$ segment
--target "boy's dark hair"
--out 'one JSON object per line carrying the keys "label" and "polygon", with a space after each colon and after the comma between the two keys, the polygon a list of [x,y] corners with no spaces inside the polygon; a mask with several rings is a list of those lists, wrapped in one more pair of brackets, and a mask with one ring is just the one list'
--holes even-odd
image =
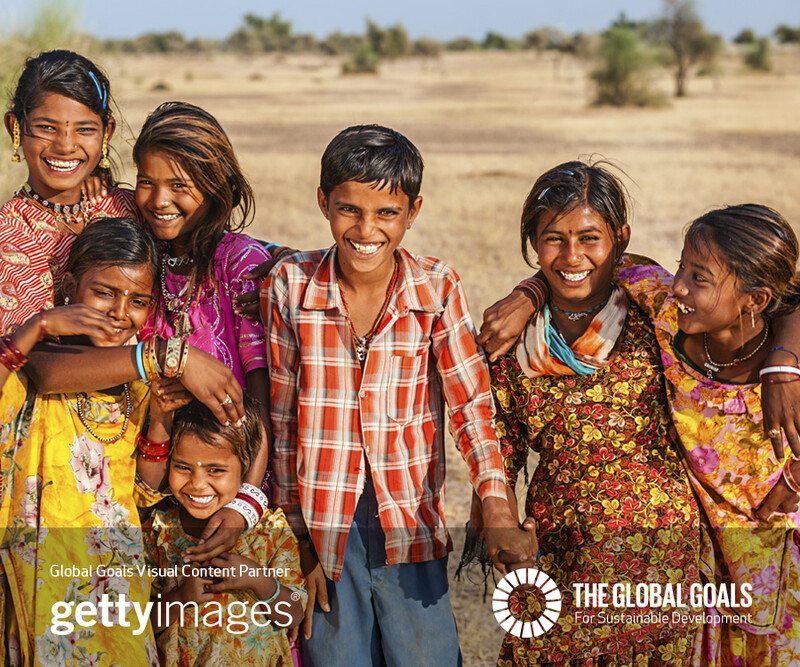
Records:
{"label": "boy's dark hair", "polygon": [[586,205],[598,213],[609,227],[616,240],[616,255],[621,255],[624,250],[622,235],[623,227],[627,224],[630,212],[626,188],[620,180],[606,168],[610,164],[603,162],[597,162],[590,165],[580,161],[570,161],[559,165],[542,174],[535,182],[524,204],[521,219],[521,245],[523,257],[529,265],[533,266],[529,256],[529,247],[534,245],[539,224],[544,214],[560,217],[567,214],[579,206]]}
{"label": "boy's dark hair", "polygon": [[216,118],[202,108],[185,102],[170,101],[159,105],[146,119],[133,148],[133,160],[139,166],[144,152],[163,151],[170,159],[174,159],[190,176],[194,184],[207,200],[210,205],[206,217],[196,226],[191,235],[192,254],[194,262],[189,291],[205,277],[213,282],[212,269],[213,257],[224,231],[240,232],[250,223],[254,212],[255,202],[253,191],[238,162],[229,138]]}
{"label": "boy's dark hair", "polygon": [[423,168],[423,162],[420,152],[405,136],[387,127],[374,124],[351,126],[339,133],[327,146],[321,160],[320,188],[327,198],[335,187],[348,181],[373,184],[379,189],[388,186],[393,194],[400,190],[409,197],[409,205],[413,204],[420,191]]}
{"label": "boy's dark hair", "polygon": [[9,110],[17,119],[22,129],[27,131],[27,115],[41,103],[46,95],[57,94],[76,100],[90,109],[101,118],[104,129],[111,117],[111,97],[109,81],[103,71],[90,60],[79,54],[66,50],[55,50],[40,53],[37,57],[30,57],[26,60],[15,89]]}
{"label": "boy's dark hair", "polygon": [[762,313],[766,320],[794,311],[800,304],[800,280],[795,272],[798,259],[798,240],[792,228],[780,213],[766,206],[755,204],[744,204],[714,210],[702,215],[690,224],[685,235],[685,243],[694,246],[713,246],[713,255],[735,275],[738,288],[745,293],[750,293],[760,288],[768,287],[772,290],[773,298]]}
{"label": "boy's dark hair", "polygon": [[209,408],[196,399],[176,411],[173,418],[172,440],[175,444],[185,434],[192,434],[211,446],[221,447],[228,444],[240,462],[242,479],[247,475],[261,448],[265,433],[261,416],[255,401],[244,395],[245,419],[238,428],[231,420],[227,425],[222,425]]}
{"label": "boy's dark hair", "polygon": [[155,283],[159,270],[159,254],[156,240],[147,228],[132,218],[122,217],[118,218],[101,218],[87,227],[76,238],[71,248],[64,272],[71,274],[77,284],[81,278],[89,269],[99,266],[129,266],[147,264]]}

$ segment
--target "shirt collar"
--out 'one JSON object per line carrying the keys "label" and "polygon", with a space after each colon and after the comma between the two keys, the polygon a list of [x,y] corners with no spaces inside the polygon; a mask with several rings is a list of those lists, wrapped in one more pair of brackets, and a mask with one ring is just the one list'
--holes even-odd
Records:
{"label": "shirt collar", "polygon": [[[444,308],[427,274],[413,255],[403,248],[398,248],[397,254],[400,268],[400,276],[396,292],[396,309],[401,312],[410,311],[441,312]],[[326,251],[311,278],[303,300],[302,307],[308,310],[320,310],[337,309],[344,314],[345,309],[337,283],[335,264],[337,246],[334,245]]]}

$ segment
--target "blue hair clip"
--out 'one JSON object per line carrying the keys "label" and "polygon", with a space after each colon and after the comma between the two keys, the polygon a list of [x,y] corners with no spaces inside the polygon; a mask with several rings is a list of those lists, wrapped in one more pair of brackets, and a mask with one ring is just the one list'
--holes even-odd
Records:
{"label": "blue hair clip", "polygon": [[563,172],[562,173],[572,176],[576,176],[574,172],[570,170],[565,169],[561,171]]}
{"label": "blue hair clip", "polygon": [[106,91],[105,86],[100,83],[97,76],[93,71],[89,71],[89,75],[93,81],[97,89],[98,95],[102,105],[102,109],[105,110],[107,101],[106,95]]}
{"label": "blue hair clip", "polygon": [[542,199],[547,193],[549,191],[550,187],[549,186],[542,190],[542,191],[537,198],[537,201]]}

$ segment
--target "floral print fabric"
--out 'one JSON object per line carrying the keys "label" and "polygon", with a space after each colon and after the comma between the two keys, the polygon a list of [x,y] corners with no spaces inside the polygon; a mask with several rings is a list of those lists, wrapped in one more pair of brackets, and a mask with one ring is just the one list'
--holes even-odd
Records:
{"label": "floral print fabric", "polygon": [[[536,519],[541,556],[537,567],[554,579],[562,594],[562,611],[556,626],[538,638],[522,639],[506,634],[498,664],[502,667],[547,663],[636,665],[645,664],[688,665],[695,626],[641,622],[622,616],[615,622],[588,621],[576,615],[573,583],[682,583],[686,586],[698,581],[699,524],[696,505],[678,454],[669,436],[658,348],[652,328],[639,308],[631,304],[617,354],[607,366],[590,375],[525,377],[513,352],[492,364],[492,382],[498,411],[497,426],[509,480],[516,485],[532,448],[541,456],[527,493],[526,514]],[[512,594],[512,613],[526,621],[526,615],[537,616],[538,602],[532,593]]]}
{"label": "floral print fabric", "polygon": [[[105,593],[114,602],[123,594],[142,605],[149,599],[149,581],[135,569],[142,563],[143,544],[135,494],[135,436],[140,430],[148,405],[149,389],[139,381],[129,385],[133,410],[123,438],[113,443],[100,443],[79,420],[75,394],[36,395],[22,373],[8,377],[0,398],[0,468],[4,482],[0,497],[0,600],[0,664],[93,667],[118,665],[148,667],[156,663],[155,643],[149,624],[139,636],[120,624],[115,610],[110,613],[110,628],[101,623],[58,635],[53,618],[53,604],[59,602],[76,603],[87,601],[97,604]],[[83,403],[85,420],[101,438],[111,438],[120,432],[125,414],[125,397],[90,393]]]}
{"label": "floral print fabric", "polygon": [[671,295],[672,274],[657,266],[634,265],[628,259],[619,273],[620,282],[653,318],[662,357],[671,412],[689,467],[690,481],[704,508],[704,528],[709,535],[702,557],[711,582],[752,586],[753,605],[749,608],[722,605],[706,610],[711,614],[750,614],[750,622],[708,625],[697,642],[698,664],[763,666],[800,664],[800,541],[797,530],[800,514],[773,514],[769,521],[758,522],[752,514],[781,476],[781,468],[762,429],[761,385],[722,383],[709,379],[677,353],[674,346],[679,334],[676,302]]}
{"label": "floral print fabric", "polygon": [[[248,632],[232,633],[227,630],[228,617],[211,613],[211,621],[198,627],[190,613],[161,632],[157,638],[164,665],[189,666],[193,665],[278,667],[292,667],[292,658],[286,632],[272,623],[264,627],[256,627],[249,619],[249,609],[258,601],[250,591],[231,591],[214,595],[214,601],[226,610],[233,601],[243,602],[248,610],[247,620],[249,627]],[[281,510],[268,510],[258,525],[242,534],[233,551],[254,561],[262,567],[280,569],[283,574],[277,577],[281,586],[289,588],[306,602],[305,582],[300,568],[297,542]],[[163,572],[163,576],[155,576],[152,592],[153,596],[169,592],[183,583],[181,550],[197,544],[197,539],[186,534],[181,525],[178,507],[173,506],[165,510],[158,509],[145,524],[145,542],[147,563]],[[200,620],[204,613],[201,605]]]}

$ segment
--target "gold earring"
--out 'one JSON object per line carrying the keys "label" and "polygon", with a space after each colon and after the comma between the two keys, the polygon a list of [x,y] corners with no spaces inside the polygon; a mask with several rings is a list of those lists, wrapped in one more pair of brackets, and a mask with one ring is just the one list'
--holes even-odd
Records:
{"label": "gold earring", "polygon": [[750,311],[751,320],[751,324],[752,328],[755,328],[755,318],[754,311]]}
{"label": "gold earring", "polygon": [[20,128],[18,120],[15,117],[12,132],[13,136],[12,141],[14,150],[10,160],[14,163],[19,163],[21,160],[18,151],[20,144]]}
{"label": "gold earring", "polygon": [[108,130],[104,134],[101,151],[102,155],[101,159],[98,166],[102,169],[109,169],[111,165],[108,156]]}

